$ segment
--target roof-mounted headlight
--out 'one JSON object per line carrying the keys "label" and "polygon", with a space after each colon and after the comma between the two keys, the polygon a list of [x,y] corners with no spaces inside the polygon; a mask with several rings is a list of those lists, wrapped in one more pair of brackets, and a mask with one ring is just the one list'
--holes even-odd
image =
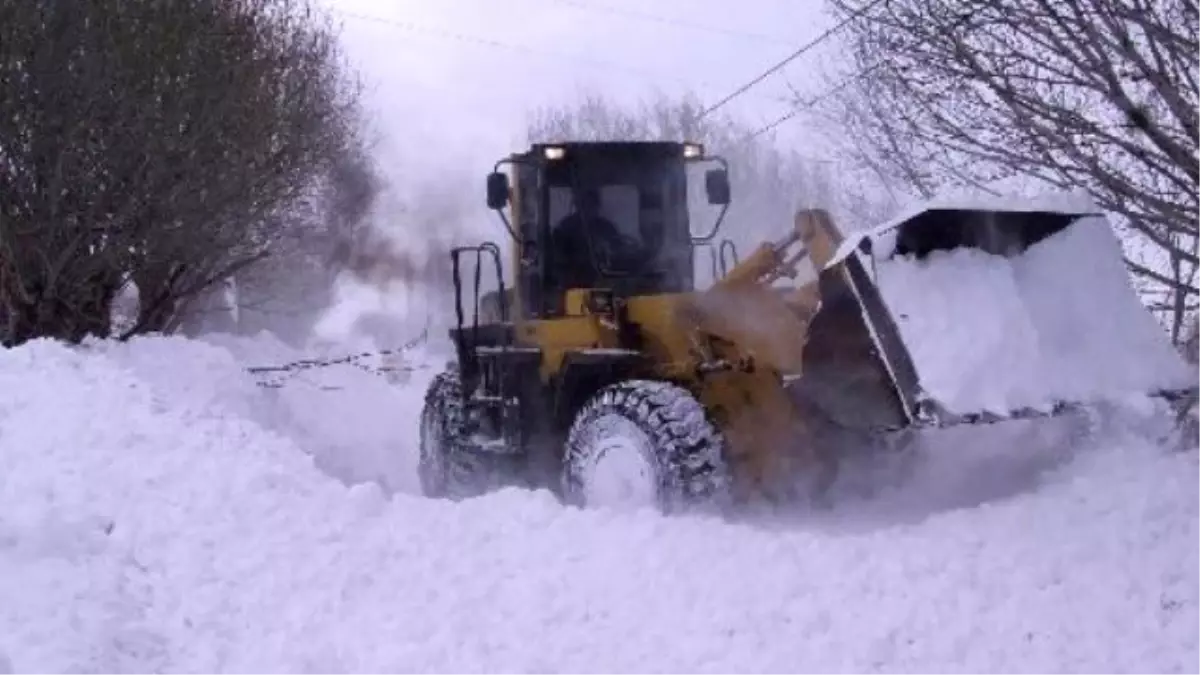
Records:
{"label": "roof-mounted headlight", "polygon": [[565,148],[558,146],[548,146],[544,148],[543,153],[546,160],[559,160],[565,158]]}
{"label": "roof-mounted headlight", "polygon": [[683,148],[683,157],[686,159],[697,159],[703,157],[704,153],[704,148],[702,144],[688,142],[690,143],[684,143]]}

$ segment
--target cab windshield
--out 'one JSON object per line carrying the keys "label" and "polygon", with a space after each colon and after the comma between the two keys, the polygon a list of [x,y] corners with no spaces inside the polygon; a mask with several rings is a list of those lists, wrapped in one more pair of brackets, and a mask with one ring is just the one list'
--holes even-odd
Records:
{"label": "cab windshield", "polygon": [[686,203],[686,173],[679,162],[599,162],[591,160],[578,167],[565,162],[547,168],[547,226],[552,243],[553,266],[567,288],[620,278],[655,280],[657,285],[675,286],[685,284],[692,265]]}

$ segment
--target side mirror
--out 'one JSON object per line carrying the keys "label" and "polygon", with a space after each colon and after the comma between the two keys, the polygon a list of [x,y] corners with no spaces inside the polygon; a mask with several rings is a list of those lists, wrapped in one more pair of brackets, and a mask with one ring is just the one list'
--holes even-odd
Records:
{"label": "side mirror", "polygon": [[508,175],[501,172],[493,172],[488,175],[487,182],[487,204],[490,209],[496,210],[504,208],[509,202],[510,190]]}
{"label": "side mirror", "polygon": [[731,200],[731,190],[727,171],[723,169],[713,169],[706,172],[705,179],[705,185],[708,203],[712,205],[728,205]]}

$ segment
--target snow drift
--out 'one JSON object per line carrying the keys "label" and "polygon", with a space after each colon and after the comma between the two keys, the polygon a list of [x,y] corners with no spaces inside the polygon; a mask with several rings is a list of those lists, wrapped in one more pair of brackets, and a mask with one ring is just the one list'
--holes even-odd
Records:
{"label": "snow drift", "polygon": [[[791,524],[777,531],[725,522],[565,509],[547,494],[509,491],[457,504],[398,494],[388,499],[372,482],[349,486],[322,473],[306,453],[305,437],[277,418],[226,348],[178,339],[142,339],[120,347],[98,344],[79,350],[44,341],[0,352],[0,660],[18,671],[324,672],[351,671],[553,672],[1058,671],[1194,671],[1198,666],[1197,491],[1195,454],[1168,454],[1139,442],[1105,442],[1032,493],[904,522],[888,521],[886,507],[852,533]],[[385,415],[372,394],[345,388],[343,405],[304,409],[329,428],[358,403]],[[401,430],[414,416],[395,408],[396,454],[413,453]],[[346,418],[347,433],[363,418]]]}

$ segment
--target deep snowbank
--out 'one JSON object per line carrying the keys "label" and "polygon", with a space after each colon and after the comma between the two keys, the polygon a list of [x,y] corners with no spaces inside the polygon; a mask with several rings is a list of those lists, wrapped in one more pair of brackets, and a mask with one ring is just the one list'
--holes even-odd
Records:
{"label": "deep snowbank", "polygon": [[[44,341],[0,353],[0,651],[18,671],[676,671],[1173,671],[1197,669],[1197,488],[1195,455],[1170,455],[1136,444],[1100,447],[1039,492],[902,525],[880,521],[851,535],[796,528],[773,532],[726,523],[566,510],[547,495],[511,491],[456,505],[399,494],[389,500],[374,486],[347,487],[319,472],[291,435],[255,422],[262,393],[238,377],[236,361],[222,348],[172,338],[73,351]],[[348,409],[329,405],[325,425]]]}
{"label": "deep snowbank", "polygon": [[[178,340],[140,339],[124,344],[102,345],[104,352],[134,375],[170,393],[172,400],[216,409],[249,420],[294,442],[312,457],[317,467],[347,484],[376,482],[388,491],[416,492],[414,448],[418,431],[413,421],[419,416],[424,390],[431,375],[424,353],[416,349],[406,363],[414,370],[396,376],[410,386],[396,387],[382,376],[349,364],[248,377],[244,368],[285,365],[306,359],[337,358],[357,352],[349,346],[330,354],[304,353],[264,332],[254,337],[213,334],[194,344]],[[369,368],[385,365],[376,357],[360,364]],[[278,388],[261,388],[255,381],[283,384]]]}
{"label": "deep snowbank", "polygon": [[875,262],[878,284],[904,338],[926,391],[954,412],[967,413],[985,410],[1001,413],[1024,407],[1040,407],[1059,401],[1096,401],[1196,385],[1196,374],[1175,351],[1150,313],[1145,310],[1131,287],[1119,244],[1106,220],[1085,217],[1063,231],[1031,247],[1021,256],[1009,259],[972,249],[934,252],[922,261],[899,257]]}

